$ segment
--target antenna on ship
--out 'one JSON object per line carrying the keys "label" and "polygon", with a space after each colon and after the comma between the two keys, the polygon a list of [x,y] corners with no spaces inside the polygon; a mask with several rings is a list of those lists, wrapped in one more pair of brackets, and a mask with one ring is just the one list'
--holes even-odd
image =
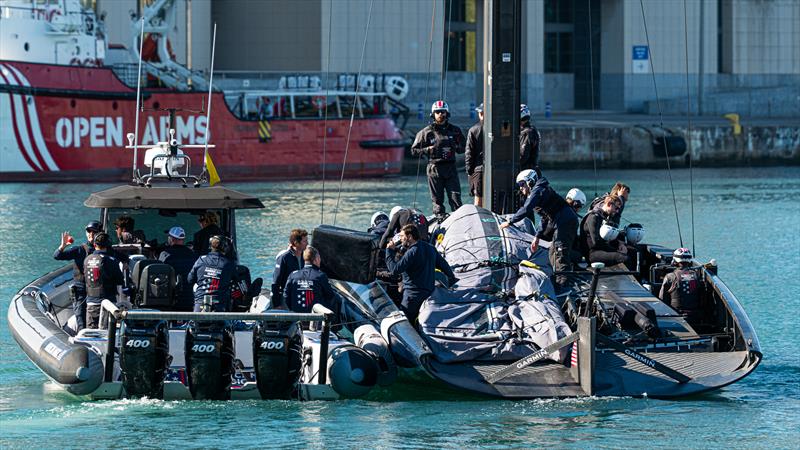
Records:
{"label": "antenna on ship", "polygon": [[206,115],[206,131],[204,141],[203,170],[201,176],[201,180],[205,179],[205,176],[209,176],[208,182],[213,185],[219,178],[213,165],[213,162],[210,166],[212,172],[209,172],[209,161],[208,152],[210,136],[210,118],[213,82],[214,59],[215,55],[216,23],[214,25],[212,39],[212,49],[210,70],[209,79],[209,89]]}
{"label": "antenna on ship", "polygon": [[137,165],[138,153],[138,133],[139,125],[141,81],[143,44],[144,38],[143,39],[144,29],[144,16],[141,19],[141,28],[139,44],[139,56],[138,67],[137,86],[136,99],[135,122],[135,128],[131,145],[134,151],[132,175],[134,183],[139,181],[139,177]]}
{"label": "antenna on ship", "polygon": [[[142,29],[140,37],[139,66],[139,78],[137,86],[137,104],[136,109],[135,132],[127,134],[128,144],[127,148],[134,149],[133,172],[133,181],[139,185],[150,187],[153,179],[164,179],[168,181],[178,180],[182,182],[183,187],[187,187],[188,181],[192,179],[194,187],[199,187],[208,175],[211,186],[220,180],[208,154],[208,149],[216,147],[209,144],[209,135],[211,92],[211,78],[209,84],[209,95],[206,119],[206,128],[205,141],[202,145],[194,144],[179,144],[176,135],[176,111],[182,111],[196,113],[205,112],[178,108],[153,108],[146,111],[167,111],[169,115],[169,139],[165,142],[157,142],[153,145],[139,145],[138,140],[139,113],[146,110],[140,106],[141,73],[142,61],[142,48],[144,28],[144,19],[142,19]],[[204,148],[203,172],[199,176],[191,175],[191,158],[181,150],[192,148]],[[145,175],[140,174],[137,167],[138,153],[139,148],[146,149],[144,157],[144,165],[150,168],[150,173]],[[212,45],[212,80],[216,29],[216,23],[214,29],[214,39]]]}

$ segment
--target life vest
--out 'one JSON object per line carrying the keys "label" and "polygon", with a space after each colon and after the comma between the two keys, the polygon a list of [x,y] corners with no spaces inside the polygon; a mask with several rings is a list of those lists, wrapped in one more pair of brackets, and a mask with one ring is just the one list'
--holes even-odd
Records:
{"label": "life vest", "polygon": [[87,296],[92,297],[110,299],[113,301],[116,297],[116,286],[113,279],[110,274],[112,269],[108,266],[117,262],[113,258],[103,253],[93,253],[86,258],[84,265],[84,271]]}
{"label": "life vest", "polygon": [[690,310],[694,310],[700,308],[700,297],[702,292],[701,285],[697,271],[692,269],[682,269],[678,268],[671,274],[674,278],[669,291],[670,295],[670,303],[673,309],[680,312]]}

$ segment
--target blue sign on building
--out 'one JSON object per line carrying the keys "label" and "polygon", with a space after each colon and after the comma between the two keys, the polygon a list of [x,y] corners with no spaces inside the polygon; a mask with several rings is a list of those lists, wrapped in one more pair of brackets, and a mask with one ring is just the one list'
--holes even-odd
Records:
{"label": "blue sign on building", "polygon": [[649,50],[648,46],[633,46],[633,50],[632,57],[633,60],[649,60]]}

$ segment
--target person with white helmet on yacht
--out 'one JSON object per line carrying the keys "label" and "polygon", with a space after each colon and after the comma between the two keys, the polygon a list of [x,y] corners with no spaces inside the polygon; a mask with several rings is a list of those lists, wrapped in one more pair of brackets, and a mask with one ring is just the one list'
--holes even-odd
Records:
{"label": "person with white helmet on yacht", "polygon": [[586,214],[581,223],[581,236],[580,241],[582,252],[590,263],[601,262],[608,266],[627,262],[630,257],[626,244],[620,239],[620,233],[616,223],[611,219],[617,214],[622,202],[616,195],[608,195]]}
{"label": "person with white helmet on yacht", "polygon": [[398,205],[391,209],[388,219],[388,224],[383,234],[379,244],[381,249],[386,248],[388,242],[394,238],[401,230],[405,225],[410,224],[415,226],[419,230],[420,239],[426,242],[429,240],[428,223],[427,219],[423,213],[413,208],[404,208]]}
{"label": "person with white helmet on yacht", "polygon": [[541,135],[531,121],[531,113],[529,107],[525,104],[520,104],[520,133],[519,137],[520,145],[520,166],[521,170],[538,168],[539,152],[539,147],[541,139]]}
{"label": "person with white helmet on yacht", "polygon": [[389,215],[383,211],[376,211],[372,216],[370,222],[370,226],[367,230],[368,233],[373,234],[382,237],[388,227],[389,221]]}
{"label": "person with white helmet on yacht", "polygon": [[[574,211],[567,203],[549,184],[546,178],[536,170],[527,169],[520,172],[516,179],[518,187],[526,198],[524,205],[506,222],[500,225],[500,229],[505,229],[524,218],[535,219],[534,213],[538,213],[542,218],[553,226],[552,231],[551,244],[549,251],[549,258],[554,271],[562,272],[571,270],[571,264],[570,251],[577,235],[578,223],[578,218]],[[568,278],[563,274],[556,274],[555,279],[556,290],[560,292],[564,290]],[[535,236],[531,246],[532,251],[536,251],[540,239],[544,236],[545,228],[540,226],[540,231]]]}
{"label": "person with white helmet on yacht", "polygon": [[455,164],[455,155],[465,153],[465,138],[461,129],[449,122],[450,113],[448,104],[441,99],[432,104],[431,115],[432,122],[427,126],[418,132],[411,148],[412,155],[421,157],[425,155],[428,159],[427,173],[434,214],[440,219],[444,218],[446,210],[443,204],[446,191],[452,212],[462,206],[461,195],[461,189],[458,174]]}
{"label": "person with white helmet on yacht", "polygon": [[693,255],[688,248],[679,248],[674,251],[672,260],[675,270],[664,277],[659,296],[662,301],[668,304],[676,311],[691,321],[699,319],[701,312],[701,301],[704,285],[697,270],[692,268]]}
{"label": "person with white helmet on yacht", "polygon": [[[572,188],[567,194],[565,198],[566,203],[575,211],[579,218],[581,217],[579,213],[582,208],[586,203],[586,196],[579,188]],[[535,237],[532,247],[538,247],[539,240],[552,241],[556,231],[555,224],[546,216],[542,218],[540,229],[541,227],[541,231]],[[570,251],[570,258],[573,264],[579,263],[581,259],[581,255],[577,248],[576,243],[574,241]]]}

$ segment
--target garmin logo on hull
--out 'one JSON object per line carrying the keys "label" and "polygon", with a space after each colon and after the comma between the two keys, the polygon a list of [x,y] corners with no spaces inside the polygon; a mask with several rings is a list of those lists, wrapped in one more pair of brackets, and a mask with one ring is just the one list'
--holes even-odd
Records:
{"label": "garmin logo on hull", "polygon": [[628,349],[624,350],[624,352],[626,355],[637,360],[638,361],[650,367],[655,368],[655,362],[639,354],[635,353]]}
{"label": "garmin logo on hull", "polygon": [[[121,147],[123,143],[123,131],[126,130],[122,117],[62,117],[56,122],[55,129],[56,142],[61,148],[86,146],[95,147]],[[183,117],[177,116],[176,121],[176,137],[179,143],[186,144],[203,144],[207,129],[205,116],[193,116]],[[141,135],[141,145],[152,145],[160,141],[167,142],[169,134],[169,120],[168,116],[156,117],[150,116],[144,122],[144,131]]]}

